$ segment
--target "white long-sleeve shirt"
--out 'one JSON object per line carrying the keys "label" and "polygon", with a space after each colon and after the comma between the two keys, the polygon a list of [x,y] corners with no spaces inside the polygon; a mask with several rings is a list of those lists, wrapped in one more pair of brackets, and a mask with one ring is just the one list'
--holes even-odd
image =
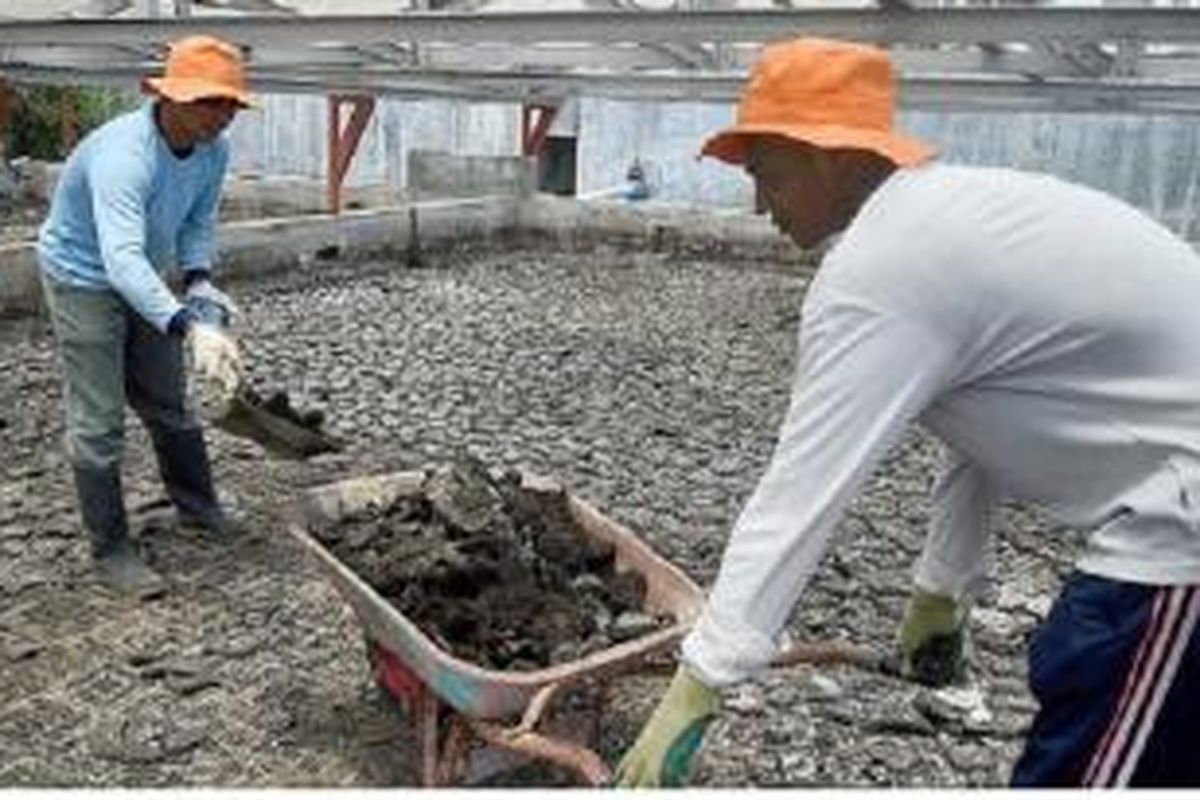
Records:
{"label": "white long-sleeve shirt", "polygon": [[776,651],[776,637],[817,563],[839,516],[885,453],[912,421],[919,421],[947,444],[950,456],[935,490],[931,529],[915,574],[918,585],[958,595],[978,581],[985,568],[988,507],[1000,498],[1037,502],[1063,523],[1091,531],[1079,569],[1115,579],[1154,584],[1200,583],[1200,259],[1191,247],[1135,209],[1105,194],[1043,175],[935,163],[897,171],[873,194],[824,260],[803,302],[798,363],[791,400],[771,462],[736,523],[704,613],[683,645],[683,660],[709,685],[725,685],[758,672]]}

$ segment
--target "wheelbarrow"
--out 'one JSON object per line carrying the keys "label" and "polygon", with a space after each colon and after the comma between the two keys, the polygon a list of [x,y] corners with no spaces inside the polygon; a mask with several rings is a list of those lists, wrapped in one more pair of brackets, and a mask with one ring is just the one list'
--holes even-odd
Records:
{"label": "wheelbarrow", "polygon": [[[566,495],[579,535],[614,547],[616,572],[634,570],[645,579],[644,612],[669,618],[669,626],[608,647],[581,658],[532,671],[499,671],[465,661],[447,652],[336,557],[311,532],[319,527],[374,508],[386,508],[401,498],[422,495],[425,473],[413,471],[354,478],[311,489],[301,494],[297,517],[288,530],[314,558],[362,623],[375,681],[410,711],[417,731],[419,780],[423,786],[458,784],[469,771],[469,756],[480,743],[525,759],[544,760],[567,769],[589,786],[606,785],[612,777],[609,768],[587,742],[579,742],[580,725],[573,725],[570,736],[551,732],[554,702],[578,688],[598,687],[601,697],[609,679],[644,667],[673,650],[693,624],[705,600],[699,587],[681,570],[653,551],[644,541],[579,498]],[[804,644],[781,655],[776,664],[851,662],[870,667],[879,667],[872,652],[843,645]],[[527,474],[521,478],[525,486],[550,483]]]}

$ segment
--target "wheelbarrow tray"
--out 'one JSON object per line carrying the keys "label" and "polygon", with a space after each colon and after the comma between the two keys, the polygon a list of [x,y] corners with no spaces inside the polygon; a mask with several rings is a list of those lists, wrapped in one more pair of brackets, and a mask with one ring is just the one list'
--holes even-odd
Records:
{"label": "wheelbarrow tray", "polygon": [[[372,507],[384,508],[400,498],[421,496],[424,473],[408,471],[350,479],[308,490],[300,498],[298,520],[288,527],[292,535],[313,555],[327,577],[354,610],[368,637],[391,652],[441,700],[463,715],[480,720],[500,720],[523,714],[539,692],[579,681],[619,673],[654,654],[673,648],[691,627],[702,607],[703,596],[698,586],[679,569],[659,555],[629,529],[608,518],[591,505],[567,493],[569,507],[582,537],[610,544],[615,548],[615,569],[619,572],[634,570],[645,579],[644,612],[667,616],[674,621],[670,626],[574,660],[531,671],[504,671],[491,669],[454,657],[422,632],[420,628],[329,551],[310,533],[316,526],[336,522]],[[525,475],[524,485],[536,484],[544,479]]]}

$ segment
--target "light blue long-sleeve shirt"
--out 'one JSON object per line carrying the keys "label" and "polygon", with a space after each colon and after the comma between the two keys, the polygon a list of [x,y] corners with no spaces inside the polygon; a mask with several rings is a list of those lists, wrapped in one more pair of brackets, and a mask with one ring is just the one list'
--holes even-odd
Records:
{"label": "light blue long-sleeve shirt", "polygon": [[53,279],[78,287],[115,290],[147,321],[162,332],[182,306],[161,277],[168,269],[210,270],[213,257],[217,207],[228,160],[228,142],[224,137],[197,145],[185,159],[174,155],[154,122],[153,103],[148,104],[113,119],[86,136],[67,160],[55,192],[49,215],[39,232],[38,249],[42,266]]}

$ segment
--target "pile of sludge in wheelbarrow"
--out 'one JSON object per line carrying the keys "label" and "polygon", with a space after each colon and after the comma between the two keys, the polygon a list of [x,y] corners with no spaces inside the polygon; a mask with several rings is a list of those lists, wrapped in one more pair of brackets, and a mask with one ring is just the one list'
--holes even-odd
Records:
{"label": "pile of sludge in wheelbarrow", "polygon": [[496,670],[531,670],[571,661],[673,624],[671,617],[650,615],[641,610],[646,580],[634,571],[616,572],[614,547],[579,535],[566,493],[558,488],[529,488],[515,472],[492,473],[480,460],[466,456],[428,471],[421,493],[321,526],[315,535],[335,556],[413,622],[442,649],[463,660]]}

